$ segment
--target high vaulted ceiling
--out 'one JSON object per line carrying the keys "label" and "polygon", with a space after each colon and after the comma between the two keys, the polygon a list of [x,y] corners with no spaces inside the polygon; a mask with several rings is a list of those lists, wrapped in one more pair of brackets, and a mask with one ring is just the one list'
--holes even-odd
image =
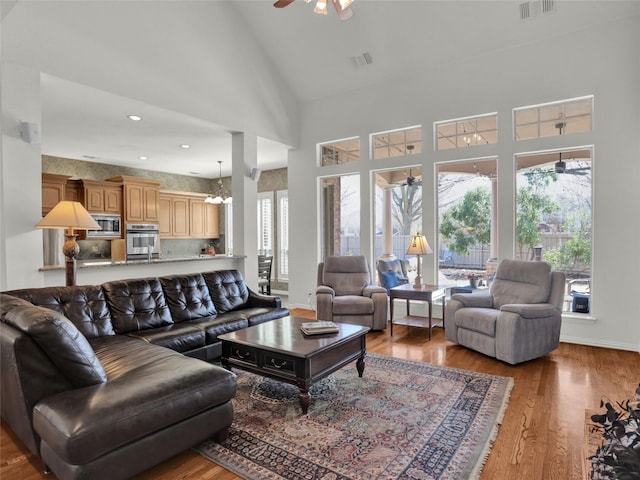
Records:
{"label": "high vaulted ceiling", "polygon": [[[300,106],[368,85],[393,81],[494,51],[532,43],[544,38],[561,37],[565,34],[640,13],[640,1],[555,1],[553,12],[524,20],[520,18],[522,2],[504,1],[355,0],[352,6],[354,16],[341,22],[332,8],[326,17],[312,13],[314,4],[299,0],[282,9],[273,8],[271,0],[231,0],[231,10],[246,27],[246,34],[252,37]],[[231,128],[134,99],[127,98],[46,74],[43,78],[42,153],[52,155],[211,178],[218,177],[218,160],[223,160],[223,175],[229,175],[231,167]],[[267,138],[259,138],[258,167],[268,169],[286,166],[287,146]],[[2,0],[2,22],[18,21],[11,17],[27,4],[32,8],[40,2],[34,0]],[[199,45],[197,36],[173,39],[184,51],[216,48],[212,45]],[[209,75],[210,71],[204,64],[193,63],[193,75]],[[137,113],[145,118],[140,122],[132,122],[125,117]],[[84,21],[85,8],[74,20],[81,26]],[[121,35],[117,22],[111,25],[114,37]],[[23,42],[33,41],[33,49],[43,40],[24,37]],[[75,3],[95,2],[99,0],[83,0],[79,2],[64,2],[68,9]],[[145,8],[154,9],[155,1],[145,1]],[[202,2],[181,1],[185,8]],[[183,143],[193,145],[187,150],[176,147]],[[154,38],[144,38],[145,42],[153,48]],[[540,2],[533,1],[529,5],[533,12]],[[119,8],[120,1],[113,1],[113,9]],[[223,0],[204,0],[214,4]],[[184,19],[172,18],[177,24]],[[52,0],[44,3],[64,3]],[[168,35],[163,30],[156,35]]]}

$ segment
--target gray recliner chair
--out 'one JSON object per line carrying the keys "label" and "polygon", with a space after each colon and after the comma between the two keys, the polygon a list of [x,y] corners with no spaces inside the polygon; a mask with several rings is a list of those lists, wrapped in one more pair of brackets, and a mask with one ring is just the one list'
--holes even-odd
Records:
{"label": "gray recliner chair", "polygon": [[445,335],[448,340],[475,350],[513,365],[548,354],[558,347],[560,334],[562,305],[564,300],[565,276],[563,272],[552,272],[550,265],[544,262],[517,261],[505,259],[499,265],[490,288],[485,292],[454,294],[445,309]]}
{"label": "gray recliner chair", "polygon": [[374,284],[367,260],[364,256],[330,256],[318,265],[318,271],[316,295],[317,319],[321,320],[369,326],[372,330],[384,330],[387,325],[387,314],[388,304],[387,293],[385,289]]}

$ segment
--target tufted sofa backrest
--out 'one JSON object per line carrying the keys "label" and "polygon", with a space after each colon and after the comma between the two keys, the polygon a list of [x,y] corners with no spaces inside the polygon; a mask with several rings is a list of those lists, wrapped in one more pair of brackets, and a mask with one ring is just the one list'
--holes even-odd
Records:
{"label": "tufted sofa backrest", "polygon": [[235,270],[222,270],[203,273],[203,277],[207,285],[216,309],[219,314],[241,308],[248,302],[249,296],[249,292],[243,277],[239,271]]}
{"label": "tufted sofa backrest", "polygon": [[197,274],[177,275],[161,277],[160,281],[174,322],[178,322],[216,315],[217,312],[208,287],[202,274],[198,273]]}
{"label": "tufted sofa backrest", "polygon": [[114,329],[118,334],[170,325],[173,323],[170,310],[165,298],[161,283],[158,278],[147,278],[145,279],[124,280],[108,282],[102,285],[111,314]]}
{"label": "tufted sofa backrest", "polygon": [[88,339],[115,334],[112,324],[111,314],[101,286],[75,286],[71,287],[51,287],[15,290],[7,293],[13,296],[24,299],[34,305],[48,308],[61,314],[71,321],[82,334]]}
{"label": "tufted sofa backrest", "polygon": [[545,262],[522,261],[505,259],[500,262],[490,289],[494,302],[494,308],[498,309],[507,304],[525,304],[546,303],[549,299],[552,278],[550,265]]}

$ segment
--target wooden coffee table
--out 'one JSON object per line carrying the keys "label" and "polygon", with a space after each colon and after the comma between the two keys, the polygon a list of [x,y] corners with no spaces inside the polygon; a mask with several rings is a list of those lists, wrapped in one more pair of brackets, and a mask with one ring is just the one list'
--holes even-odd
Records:
{"label": "wooden coffee table", "polygon": [[307,336],[300,331],[301,324],[312,320],[289,316],[218,336],[222,343],[222,365],[228,369],[235,367],[267,377],[298,386],[299,390],[299,399],[303,414],[307,413],[310,402],[309,388],[315,383],[351,362],[357,359],[356,368],[361,378],[364,371],[364,360],[366,353],[366,337],[369,327],[338,323],[340,331],[334,334]]}

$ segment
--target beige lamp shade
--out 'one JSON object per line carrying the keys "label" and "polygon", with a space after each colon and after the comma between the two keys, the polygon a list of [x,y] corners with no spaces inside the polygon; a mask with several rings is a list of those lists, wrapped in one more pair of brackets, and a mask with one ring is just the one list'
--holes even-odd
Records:
{"label": "beige lamp shade", "polygon": [[431,254],[432,250],[429,245],[424,235],[418,233],[417,235],[412,236],[406,255],[422,255]]}
{"label": "beige lamp shade", "polygon": [[101,228],[81,203],[70,201],[61,201],[39,222],[36,225],[37,228],[65,229],[74,230],[101,230]]}

